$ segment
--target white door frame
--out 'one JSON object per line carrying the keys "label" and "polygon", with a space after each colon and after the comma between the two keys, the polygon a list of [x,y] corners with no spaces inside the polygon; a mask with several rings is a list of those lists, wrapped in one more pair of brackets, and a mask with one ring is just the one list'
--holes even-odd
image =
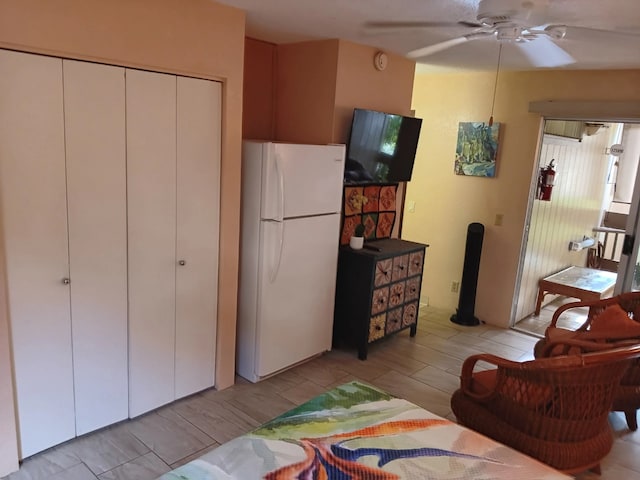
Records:
{"label": "white door frame", "polygon": [[[622,253],[618,267],[618,276],[614,291],[616,295],[623,292],[631,291],[633,281],[635,266],[635,262],[638,257],[640,245],[640,168],[638,168],[635,181],[630,209],[625,230],[625,239]],[[631,241],[630,250],[626,244]]]}
{"label": "white door frame", "polygon": [[[529,103],[529,113],[540,113],[539,140],[535,154],[536,161],[532,163],[532,172],[525,221],[522,238],[515,286],[513,294],[510,318],[510,327],[516,324],[517,303],[521,286],[531,218],[534,202],[534,195],[537,184],[539,158],[543,139],[543,130],[545,121],[549,119],[570,120],[576,120],[613,123],[640,123],[640,101],[616,102],[544,101]],[[640,223],[638,217],[640,210],[637,206],[640,202],[640,169],[639,169],[633,196],[630,214],[628,218],[627,232],[636,232],[634,244],[630,255],[623,255],[617,271],[625,272],[622,276],[627,283],[616,284],[615,290],[616,294],[625,285],[631,285],[633,274],[633,268],[627,269],[629,258],[637,258],[640,247]]]}

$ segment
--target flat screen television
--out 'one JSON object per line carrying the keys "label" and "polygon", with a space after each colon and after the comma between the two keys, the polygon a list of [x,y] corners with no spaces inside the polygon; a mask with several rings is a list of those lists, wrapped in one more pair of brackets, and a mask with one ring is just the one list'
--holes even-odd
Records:
{"label": "flat screen television", "polygon": [[356,108],[354,111],[347,151],[344,179],[344,184],[392,183],[410,181],[421,127],[422,119]]}

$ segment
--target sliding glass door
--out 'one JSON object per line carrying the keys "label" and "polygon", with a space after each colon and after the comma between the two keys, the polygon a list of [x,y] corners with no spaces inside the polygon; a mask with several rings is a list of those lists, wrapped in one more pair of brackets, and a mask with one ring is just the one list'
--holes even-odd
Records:
{"label": "sliding glass door", "polygon": [[[619,264],[617,281],[615,289],[616,294],[623,292],[634,291],[640,291],[640,210],[639,206],[640,202],[640,168],[638,168],[635,181],[629,214],[626,225],[624,242]],[[634,155],[634,160],[638,162],[638,156]]]}

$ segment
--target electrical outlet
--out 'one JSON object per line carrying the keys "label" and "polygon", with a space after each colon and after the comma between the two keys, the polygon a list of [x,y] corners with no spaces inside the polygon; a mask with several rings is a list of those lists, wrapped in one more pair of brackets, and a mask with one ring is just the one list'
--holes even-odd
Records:
{"label": "electrical outlet", "polygon": [[452,281],[451,286],[451,292],[454,293],[458,293],[460,284],[460,282],[454,281]]}
{"label": "electrical outlet", "polygon": [[495,217],[495,223],[494,221],[495,226],[502,226],[504,217],[504,214],[497,213]]}

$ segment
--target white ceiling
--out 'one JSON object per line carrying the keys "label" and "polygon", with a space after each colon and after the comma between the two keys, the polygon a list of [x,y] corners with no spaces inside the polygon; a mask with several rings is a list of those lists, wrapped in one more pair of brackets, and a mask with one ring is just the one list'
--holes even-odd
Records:
{"label": "white ceiling", "polygon": [[[475,22],[479,0],[218,0],[222,3],[247,11],[247,36],[277,44],[320,39],[338,38],[376,47],[403,55],[412,50],[469,33],[473,29],[458,26],[436,27],[425,29],[407,29],[375,34],[365,31],[363,24],[367,21],[391,21],[396,20],[456,22],[462,20]],[[637,36],[599,32],[575,34],[571,39],[569,35],[556,42],[575,59],[577,63],[561,68],[584,69],[640,68],[640,0],[528,0],[507,0],[520,7],[523,2],[533,4],[532,16],[538,24],[557,24],[633,33]],[[449,49],[419,60],[419,69],[430,71],[461,69],[491,70],[497,68],[498,42],[493,36],[457,45]],[[515,45],[504,42],[500,68],[523,70],[533,68]]]}

